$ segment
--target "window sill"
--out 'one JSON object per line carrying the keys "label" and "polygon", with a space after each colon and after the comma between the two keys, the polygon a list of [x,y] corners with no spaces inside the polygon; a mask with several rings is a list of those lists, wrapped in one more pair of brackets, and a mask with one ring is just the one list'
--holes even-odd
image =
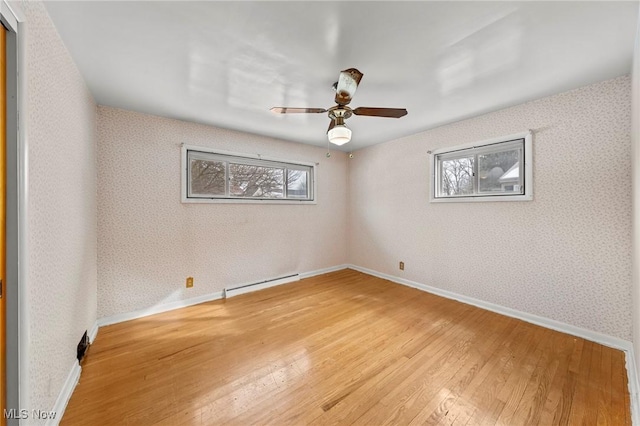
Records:
{"label": "window sill", "polygon": [[533,201],[533,197],[530,193],[525,195],[499,196],[485,196],[463,197],[435,198],[430,198],[430,203],[442,203],[479,202],[492,202],[497,201],[501,202],[516,201]]}
{"label": "window sill", "polygon": [[266,200],[244,199],[225,199],[203,198],[184,198],[180,201],[184,204],[268,204],[301,205],[301,204],[314,205],[318,204],[316,200]]}

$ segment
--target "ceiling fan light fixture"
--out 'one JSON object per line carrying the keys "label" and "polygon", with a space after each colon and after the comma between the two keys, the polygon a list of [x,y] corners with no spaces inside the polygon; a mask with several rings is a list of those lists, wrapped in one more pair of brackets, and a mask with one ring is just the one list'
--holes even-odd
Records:
{"label": "ceiling fan light fixture", "polygon": [[345,144],[351,140],[352,132],[347,126],[343,124],[344,125],[338,125],[334,126],[331,130],[329,130],[327,134],[329,142],[339,146]]}
{"label": "ceiling fan light fixture", "polygon": [[355,80],[350,76],[346,76],[342,81],[343,82],[340,89],[336,88],[340,96],[349,98],[353,97],[357,88],[357,84]]}

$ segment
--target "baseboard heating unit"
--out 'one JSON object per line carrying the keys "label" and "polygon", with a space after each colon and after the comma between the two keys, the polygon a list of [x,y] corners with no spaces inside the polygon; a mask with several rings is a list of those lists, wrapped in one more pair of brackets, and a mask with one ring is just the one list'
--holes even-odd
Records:
{"label": "baseboard heating unit", "polygon": [[289,275],[258,282],[254,283],[247,284],[232,288],[224,288],[224,297],[227,298],[251,292],[287,283],[298,281],[301,279],[298,273]]}

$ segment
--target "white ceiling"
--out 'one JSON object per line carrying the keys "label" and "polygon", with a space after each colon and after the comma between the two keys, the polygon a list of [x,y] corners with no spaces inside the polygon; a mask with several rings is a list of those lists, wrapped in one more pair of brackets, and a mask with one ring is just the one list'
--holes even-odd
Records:
{"label": "white ceiling", "polygon": [[630,72],[638,13],[638,2],[216,2],[124,2],[77,1],[71,2],[46,2],[46,7],[99,105],[100,104],[323,146],[329,119],[325,114],[276,115],[268,111],[271,106],[312,107],[332,107],[334,94],[331,87],[341,70],[354,67],[365,73],[351,106],[407,107],[409,114],[401,119],[354,116],[346,122],[353,132],[353,140],[341,149],[348,151],[390,140],[458,120]]}

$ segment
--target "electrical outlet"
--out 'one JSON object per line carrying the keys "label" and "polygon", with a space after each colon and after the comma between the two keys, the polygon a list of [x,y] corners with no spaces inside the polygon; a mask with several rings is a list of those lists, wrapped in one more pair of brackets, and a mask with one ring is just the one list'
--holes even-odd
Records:
{"label": "electrical outlet", "polygon": [[405,266],[403,261],[400,261],[399,264],[399,268],[400,270],[404,270],[404,268]]}
{"label": "electrical outlet", "polygon": [[186,282],[186,288],[192,288],[194,284],[194,280],[193,277],[187,277]]}

